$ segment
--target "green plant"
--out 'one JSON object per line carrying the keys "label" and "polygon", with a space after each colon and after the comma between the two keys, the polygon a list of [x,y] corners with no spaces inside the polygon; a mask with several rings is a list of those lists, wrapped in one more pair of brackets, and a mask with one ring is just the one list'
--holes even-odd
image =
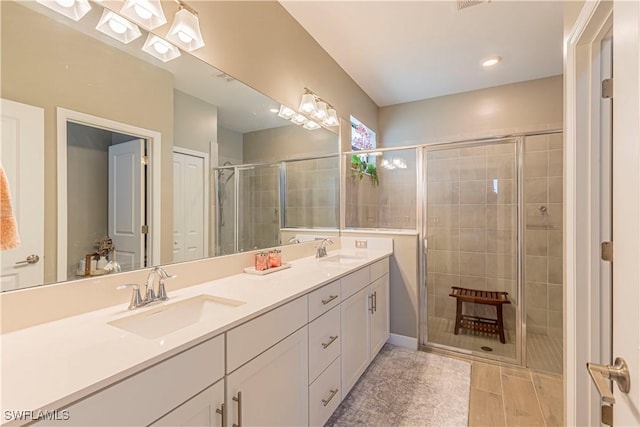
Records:
{"label": "green plant", "polygon": [[365,175],[369,176],[371,181],[372,185],[376,186],[379,185],[379,177],[377,172],[377,168],[375,163],[368,163],[358,155],[351,155],[351,167],[357,174],[359,180],[362,180]]}
{"label": "green plant", "polygon": [[379,177],[377,172],[377,168],[375,164],[376,163],[368,163],[365,171],[370,177],[372,184],[375,186],[379,185]]}

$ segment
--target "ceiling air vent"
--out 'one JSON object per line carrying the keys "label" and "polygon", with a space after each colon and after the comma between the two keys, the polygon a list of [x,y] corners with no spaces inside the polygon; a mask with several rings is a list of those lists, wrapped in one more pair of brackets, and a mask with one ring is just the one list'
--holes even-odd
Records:
{"label": "ceiling air vent", "polygon": [[487,3],[491,0],[457,0],[457,9],[460,10],[467,8],[484,3]]}

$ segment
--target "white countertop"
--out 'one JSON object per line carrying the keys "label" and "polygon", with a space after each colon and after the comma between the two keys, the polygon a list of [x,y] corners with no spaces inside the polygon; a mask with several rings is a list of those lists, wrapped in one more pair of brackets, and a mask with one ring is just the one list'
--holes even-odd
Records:
{"label": "white countertop", "polygon": [[[324,262],[309,256],[292,262],[291,268],[263,276],[240,274],[173,291],[167,281],[169,300],[160,304],[170,304],[195,296],[203,294],[243,301],[243,305],[216,315],[211,315],[196,323],[157,339],[147,339],[107,324],[114,320],[153,309],[159,304],[131,311],[123,304],[9,333],[0,336],[1,376],[0,414],[5,411],[59,409],[92,393],[217,335],[368,264],[391,255],[392,251],[370,250],[357,251],[363,258],[347,265]],[[353,250],[340,249],[329,252],[329,256],[340,254],[354,254]]]}

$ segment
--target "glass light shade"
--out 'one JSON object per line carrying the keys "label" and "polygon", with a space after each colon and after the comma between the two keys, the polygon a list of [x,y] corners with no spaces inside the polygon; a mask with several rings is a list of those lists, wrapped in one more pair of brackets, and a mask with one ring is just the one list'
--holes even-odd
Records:
{"label": "glass light shade", "polygon": [[181,9],[176,12],[172,25],[166,37],[170,41],[179,47],[187,51],[191,51],[203,47],[205,44],[201,34],[198,17],[185,9]]}
{"label": "glass light shade", "polygon": [[163,62],[167,62],[174,59],[179,57],[181,54],[179,49],[175,46],[164,40],[159,37],[149,33],[146,41],[142,49],[142,50],[151,55],[155,57]]}
{"label": "glass light shade", "polygon": [[159,0],[126,0],[121,10],[121,14],[148,30],[152,30],[166,23],[167,21]]}
{"label": "glass light shade", "polygon": [[124,18],[104,8],[101,18],[96,27],[97,30],[123,43],[127,44],[141,36],[141,32],[137,25],[130,22]]}
{"label": "glass light shade", "polygon": [[310,120],[306,122],[303,127],[306,129],[311,130],[319,129],[321,126],[317,123],[311,120]]}
{"label": "glass light shade", "polygon": [[89,0],[37,0],[37,2],[52,10],[53,10],[75,21],[79,21],[83,17],[92,9],[88,1]]}
{"label": "glass light shade", "polygon": [[289,120],[293,118],[297,113],[292,109],[283,105],[281,105],[278,113],[278,117],[279,117]]}
{"label": "glass light shade", "polygon": [[317,105],[317,109],[312,114],[313,118],[317,120],[322,122],[323,121],[328,117],[327,106],[326,102],[320,101],[315,105]]}
{"label": "glass light shade", "polygon": [[300,114],[296,114],[290,121],[297,125],[302,125],[308,122],[308,119],[302,115]]}
{"label": "glass light shade", "polygon": [[331,108],[327,108],[327,118],[322,121],[323,125],[328,126],[335,126],[339,125],[339,121],[335,109]]}
{"label": "glass light shade", "polygon": [[314,94],[308,93],[303,96],[298,110],[303,113],[308,114],[312,114],[317,111],[317,106]]}

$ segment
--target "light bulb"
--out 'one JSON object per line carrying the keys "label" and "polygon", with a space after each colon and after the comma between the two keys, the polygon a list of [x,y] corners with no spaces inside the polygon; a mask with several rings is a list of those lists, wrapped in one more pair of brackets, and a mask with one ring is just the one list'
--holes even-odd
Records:
{"label": "light bulb", "polygon": [[178,37],[183,43],[188,44],[193,40],[193,37],[192,37],[188,34],[182,31],[178,31],[177,35]]}
{"label": "light bulb", "polygon": [[75,2],[75,0],[55,0],[56,3],[63,7],[68,8],[73,6]]}
{"label": "light bulb", "polygon": [[499,56],[496,56],[488,58],[482,62],[482,66],[485,67],[491,67],[499,63],[502,59],[503,58]]}
{"label": "light bulb", "polygon": [[155,51],[162,55],[168,52],[169,48],[167,45],[159,41],[156,41],[153,45]]}
{"label": "light bulb", "polygon": [[146,20],[152,17],[152,12],[150,11],[139,3],[135,3],[134,9],[137,15],[141,18],[145,20]]}
{"label": "light bulb", "polygon": [[127,28],[123,23],[119,22],[114,18],[113,18],[109,20],[109,26],[113,32],[117,33],[118,34],[123,34],[126,32]]}

